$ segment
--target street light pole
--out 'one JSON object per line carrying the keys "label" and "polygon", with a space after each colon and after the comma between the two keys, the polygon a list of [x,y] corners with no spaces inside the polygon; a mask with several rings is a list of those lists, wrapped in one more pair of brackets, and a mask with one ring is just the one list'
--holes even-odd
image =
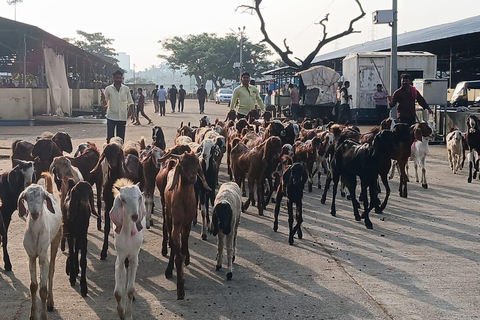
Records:
{"label": "street light pole", "polygon": [[240,33],[240,57],[239,61],[240,65],[239,67],[240,73],[240,82],[241,80],[241,76],[243,72],[243,33],[245,29],[245,26],[243,26],[243,28],[238,27],[238,29]]}
{"label": "street light pole", "polygon": [[392,7],[393,14],[392,29],[392,37],[391,60],[391,77],[390,90],[390,94],[393,94],[397,88],[398,77],[397,56],[397,0],[393,0]]}

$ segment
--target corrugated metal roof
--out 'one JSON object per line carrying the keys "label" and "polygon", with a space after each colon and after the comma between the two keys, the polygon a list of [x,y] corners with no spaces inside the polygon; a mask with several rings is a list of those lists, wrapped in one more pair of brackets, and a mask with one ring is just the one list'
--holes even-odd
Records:
{"label": "corrugated metal roof", "polygon": [[[454,22],[431,27],[397,35],[397,47],[419,43],[423,43],[432,41],[445,39],[458,36],[480,32],[480,16],[473,17]],[[316,63],[329,60],[345,57],[348,53],[355,52],[363,52],[387,50],[391,48],[391,37],[385,38],[352,46],[329,53],[317,56],[312,63]]]}

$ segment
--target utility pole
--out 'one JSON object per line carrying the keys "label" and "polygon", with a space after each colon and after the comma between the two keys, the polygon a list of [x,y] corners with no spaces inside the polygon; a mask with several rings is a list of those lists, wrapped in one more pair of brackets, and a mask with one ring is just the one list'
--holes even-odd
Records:
{"label": "utility pole", "polygon": [[241,81],[241,76],[243,72],[243,33],[245,30],[245,26],[243,26],[243,28],[238,27],[238,29],[240,33],[240,64],[239,68],[240,72],[240,83]]}
{"label": "utility pole", "polygon": [[398,77],[397,56],[397,0],[393,0],[392,7],[393,14],[392,29],[392,36],[391,59],[391,74],[390,93],[393,94],[397,88]]}

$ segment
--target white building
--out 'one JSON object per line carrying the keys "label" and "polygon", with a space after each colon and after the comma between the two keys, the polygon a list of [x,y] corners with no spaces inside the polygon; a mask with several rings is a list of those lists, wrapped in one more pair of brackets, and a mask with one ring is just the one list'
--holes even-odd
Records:
{"label": "white building", "polygon": [[132,71],[131,73],[130,62],[130,55],[129,55],[125,52],[118,52],[117,55],[117,59],[119,60],[118,65],[130,75],[130,74],[133,75]]}

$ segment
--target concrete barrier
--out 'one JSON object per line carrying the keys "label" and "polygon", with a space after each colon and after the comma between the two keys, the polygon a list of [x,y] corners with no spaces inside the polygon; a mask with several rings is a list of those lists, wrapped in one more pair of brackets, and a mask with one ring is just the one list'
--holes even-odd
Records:
{"label": "concrete barrier", "polygon": [[2,88],[0,91],[0,120],[28,120],[32,119],[33,115],[33,97],[31,88]]}

